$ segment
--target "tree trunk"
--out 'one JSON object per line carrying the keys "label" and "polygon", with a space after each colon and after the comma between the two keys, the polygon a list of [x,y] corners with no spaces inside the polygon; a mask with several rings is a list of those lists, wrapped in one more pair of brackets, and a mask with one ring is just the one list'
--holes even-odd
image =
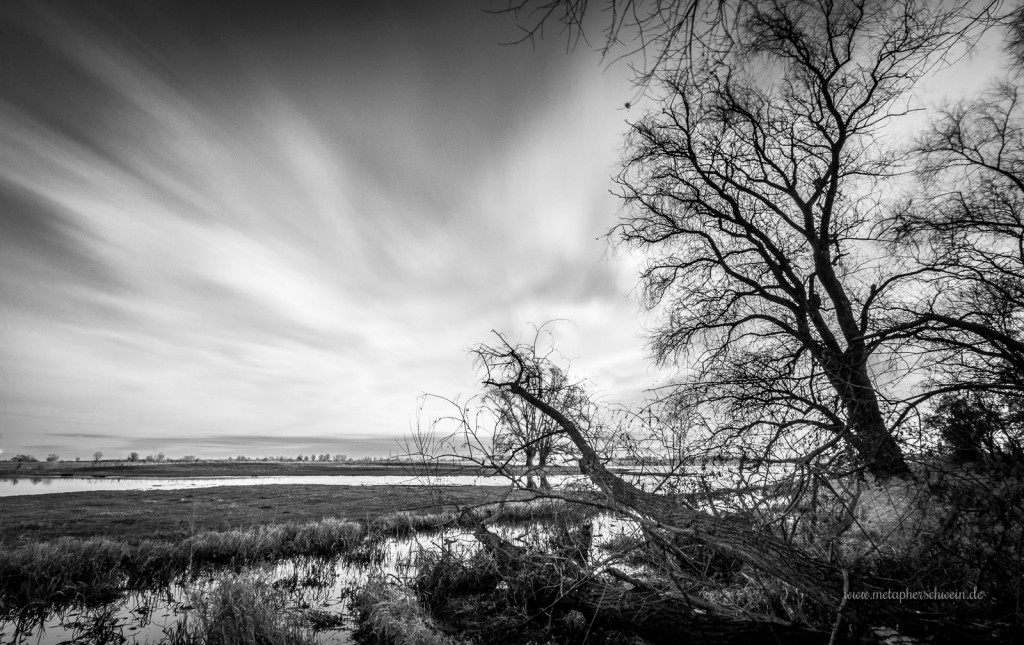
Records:
{"label": "tree trunk", "polygon": [[526,488],[530,490],[536,490],[537,486],[534,477],[534,463],[535,449],[531,446],[524,448],[525,456],[526,484]]}
{"label": "tree trunk", "polygon": [[857,453],[863,465],[877,478],[883,480],[895,477],[906,479],[912,476],[901,449],[887,426],[878,401],[877,394],[866,367],[866,352],[861,341],[855,339],[852,346],[840,354],[826,350],[819,350],[816,355],[826,376],[842,402],[846,415],[846,427],[841,430],[845,433],[844,439]]}
{"label": "tree trunk", "polygon": [[547,609],[574,610],[581,612],[589,625],[632,631],[653,643],[682,643],[718,645],[777,642],[818,644],[827,642],[828,634],[772,619],[740,618],[720,612],[701,599],[637,587],[629,589],[608,578],[591,576],[586,570],[569,560],[544,557],[508,542],[479,525],[475,536],[495,559],[498,572],[511,584],[523,584],[530,604]]}
{"label": "tree trunk", "polygon": [[[737,559],[782,580],[803,592],[815,601],[827,606],[839,607],[844,595],[844,573],[841,568],[813,556],[780,538],[757,529],[739,516],[719,517],[684,506],[674,499],[640,490],[618,477],[604,466],[577,426],[560,412],[517,384],[506,384],[509,389],[552,418],[565,431],[582,455],[579,461],[581,472],[586,475],[603,491],[611,506],[630,516],[649,521],[661,530],[690,537],[721,555]],[[883,587],[849,576],[849,590],[869,590]]]}
{"label": "tree trunk", "polygon": [[550,491],[551,487],[545,470],[546,468],[549,454],[549,447],[543,444],[540,447],[538,455],[538,468],[540,472],[540,489],[544,491]]}

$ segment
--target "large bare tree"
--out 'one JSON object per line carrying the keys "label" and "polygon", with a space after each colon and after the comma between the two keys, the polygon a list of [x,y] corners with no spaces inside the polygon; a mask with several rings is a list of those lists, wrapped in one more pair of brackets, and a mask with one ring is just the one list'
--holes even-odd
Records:
{"label": "large bare tree", "polygon": [[855,449],[858,462],[880,477],[905,476],[909,471],[878,388],[879,368],[900,341],[887,328],[886,306],[894,291],[916,277],[914,268],[905,272],[880,255],[872,230],[880,215],[879,195],[896,170],[897,154],[883,139],[895,120],[908,113],[908,94],[918,80],[964,38],[972,18],[963,7],[933,3],[873,1],[749,3],[731,49],[695,59],[665,78],[663,107],[634,125],[621,187],[632,210],[616,231],[621,239],[651,258],[642,276],[648,305],[662,310],[665,322],[653,335],[652,346],[659,361],[682,360],[690,375],[680,383],[680,394],[712,409],[722,429],[737,438],[754,436],[766,459],[805,458],[808,451],[793,451],[796,442],[815,437],[809,452],[838,441]]}
{"label": "large bare tree", "polygon": [[[936,365],[1014,368],[1019,315],[1015,169],[964,158],[966,147],[949,148],[950,136],[920,140],[921,176],[938,186],[951,171],[965,188],[954,197],[933,196],[929,209],[889,209],[912,159],[892,143],[894,124],[911,111],[909,96],[919,80],[989,24],[991,5],[976,2],[765,0],[608,2],[633,14],[612,13],[609,47],[628,29],[647,35],[656,57],[640,71],[656,108],[633,124],[620,185],[628,210],[613,235],[648,259],[641,277],[646,304],[661,316],[650,341],[656,360],[679,365],[679,379],[663,398],[660,418],[620,426],[581,394],[561,399],[569,378],[531,345],[499,340],[476,348],[496,432],[515,438],[504,452],[525,452],[537,436],[558,436],[594,489],[545,491],[597,507],[638,527],[641,538],[626,545],[628,562],[644,561],[635,576],[604,561],[598,566],[516,546],[479,524],[475,533],[510,585],[523,583],[544,607],[578,608],[592,624],[606,619],[657,640],[747,642],[756,637],[815,642],[862,634],[867,625],[926,625],[917,609],[850,601],[850,594],[943,581],[968,582],[981,561],[970,545],[942,545],[961,515],[956,505],[943,517],[942,498],[911,479],[900,423],[917,402],[892,385],[911,372],[921,352],[937,352]],[[690,490],[662,485],[672,477],[689,478],[714,455],[737,456],[768,474],[761,487]],[[633,479],[613,465],[648,437],[663,447],[680,445],[654,430],[666,417],[685,421],[676,429],[696,432],[679,454]],[[990,129],[1006,109],[990,98],[987,110],[967,109],[959,119],[991,149],[1016,136],[1016,128]],[[749,583],[813,608],[809,615],[729,604]],[[1000,558],[1023,545],[1018,507],[1010,502],[993,552]],[[540,0],[540,23],[566,8],[564,21],[579,28],[586,2]],[[480,446],[481,427],[463,413],[461,431],[448,435],[452,444]],[[1019,601],[1019,586],[999,583],[999,612]],[[722,584],[711,571],[722,561],[735,575]],[[984,221],[964,220],[985,205]],[[929,569],[927,557],[953,553]],[[862,472],[875,474],[878,486],[865,485]],[[987,490],[984,480],[967,495]],[[966,302],[970,312],[953,315]]]}

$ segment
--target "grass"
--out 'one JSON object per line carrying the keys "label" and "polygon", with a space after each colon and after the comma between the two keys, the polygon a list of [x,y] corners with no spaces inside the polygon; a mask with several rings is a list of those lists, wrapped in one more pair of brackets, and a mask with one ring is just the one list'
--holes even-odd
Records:
{"label": "grass", "polygon": [[368,523],[371,530],[383,535],[394,536],[403,536],[421,532],[428,532],[446,526],[473,526],[477,521],[490,520],[506,523],[529,523],[537,521],[571,517],[579,519],[592,516],[595,512],[592,508],[573,505],[561,499],[545,498],[535,499],[513,499],[502,504],[490,503],[474,506],[463,511],[450,510],[437,513],[414,513],[403,511],[382,515]]}
{"label": "grass", "polygon": [[439,488],[415,486],[256,485],[218,487],[188,490],[140,491],[95,491],[0,498],[0,547],[11,549],[20,545],[69,537],[87,538],[109,536],[134,544],[147,540],[179,541],[199,532],[244,530],[263,525],[313,522],[332,517],[346,517],[355,520],[371,521],[384,515],[405,511],[412,515],[438,513],[458,505],[473,505],[496,501],[509,492],[506,486],[456,486]]}
{"label": "grass", "polygon": [[[462,515],[449,511],[421,514],[406,511],[380,514],[366,521],[350,521],[328,516],[314,521],[255,524],[227,531],[200,531],[180,539],[141,539],[136,532],[122,539],[103,535],[59,538],[45,541],[21,540],[13,547],[0,550],[0,615],[42,614],[57,606],[104,601],[128,589],[152,588],[170,584],[175,578],[204,566],[238,566],[297,557],[340,558],[350,563],[373,564],[383,558],[383,537],[436,529],[443,525],[466,525],[495,515],[500,507],[496,504],[484,504]],[[506,503],[497,518],[502,521],[529,521],[568,514],[567,504],[556,499]],[[375,491],[376,509],[386,508],[381,490]],[[429,490],[407,486],[405,493],[421,495]],[[475,490],[476,495],[485,500],[487,491]],[[368,489],[353,487],[360,492]]]}
{"label": "grass", "polygon": [[[470,526],[481,520],[526,522],[578,513],[561,500],[528,500],[529,493],[510,493],[506,487],[471,487],[268,485],[245,487],[222,487],[183,491],[103,491],[0,498],[0,618],[37,621],[66,606],[105,604],[131,589],[159,589],[209,566],[238,567],[296,557],[339,558],[351,563],[375,564],[383,557],[385,537],[398,537],[453,526]],[[302,643],[303,634],[287,625],[274,626],[260,618],[261,606],[275,608],[278,601],[261,588],[242,589],[237,581],[221,583],[216,594],[203,598],[203,608],[168,634],[174,644],[251,642]],[[437,644],[453,642],[424,617],[412,590],[381,592],[379,608],[364,604],[370,630],[389,643]],[[229,608],[242,607],[254,616],[249,624]],[[251,640],[259,629],[273,636]],[[457,507],[473,509],[462,513],[451,510]]]}
{"label": "grass", "polygon": [[0,461],[0,478],[65,477],[91,477],[196,478],[238,476],[244,477],[265,476],[383,475],[407,475],[411,477],[424,472],[471,475],[491,473],[474,466],[443,464],[422,465],[397,463],[309,462],[211,461],[189,462],[136,462],[108,460],[97,462],[84,461],[36,462],[22,462]]}
{"label": "grass", "polygon": [[208,593],[194,593],[190,599],[193,610],[170,630],[163,642],[169,645],[310,645],[316,642],[309,626],[300,616],[287,611],[287,594],[265,582],[226,574],[220,578]]}
{"label": "grass", "polygon": [[442,633],[433,620],[417,600],[415,593],[404,586],[390,585],[379,579],[371,579],[354,598],[354,607],[359,614],[360,629],[363,634],[371,636],[379,645],[454,645],[459,642]]}
{"label": "grass", "polygon": [[204,532],[175,543],[149,540],[135,545],[104,537],[83,539],[63,538],[50,542],[30,544],[0,554],[0,615],[44,613],[54,607],[71,603],[90,603],[103,601],[127,589],[148,588],[169,584],[174,578],[202,566],[229,565],[236,567],[253,563],[295,557],[348,557],[361,562],[372,559],[374,541],[368,540],[364,523],[326,519],[316,522],[265,526],[227,532]]}

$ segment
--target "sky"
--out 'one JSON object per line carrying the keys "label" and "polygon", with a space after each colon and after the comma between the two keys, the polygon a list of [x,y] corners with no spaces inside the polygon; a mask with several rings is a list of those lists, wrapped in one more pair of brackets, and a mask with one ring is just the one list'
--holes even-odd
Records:
{"label": "sky", "polygon": [[[468,349],[502,332],[515,339],[530,333],[529,325],[556,319],[555,341],[573,369],[603,400],[635,402],[666,376],[650,363],[643,341],[648,323],[636,301],[637,259],[611,247],[605,235],[623,214],[611,178],[618,170],[628,119],[640,118],[628,65],[610,64],[585,45],[570,51],[557,29],[535,44],[506,45],[520,35],[512,16],[483,11],[503,5],[467,1],[342,3],[169,0],[134,1],[4,0],[0,10],[0,459],[18,454],[121,458],[130,453],[209,457],[342,453],[355,457],[402,452],[404,436],[446,411],[435,402],[420,410],[423,393],[466,399],[481,389]],[[924,85],[924,101],[974,92],[993,66],[983,53]]]}
{"label": "sky", "polygon": [[555,339],[575,370],[609,400],[635,399],[657,376],[646,356],[635,294],[637,265],[603,237],[622,213],[611,193],[634,89],[626,65],[610,66],[586,46],[571,52],[555,32],[535,45],[502,45],[518,36],[514,18],[485,12],[477,2],[274,3],[176,0],[72,2],[6,0],[0,8],[0,459],[22,454],[120,458],[132,451],[210,457],[341,453],[356,457],[400,452],[401,438],[427,419],[418,410],[422,393],[468,397],[480,389],[468,349],[500,331],[515,338],[554,318]]}

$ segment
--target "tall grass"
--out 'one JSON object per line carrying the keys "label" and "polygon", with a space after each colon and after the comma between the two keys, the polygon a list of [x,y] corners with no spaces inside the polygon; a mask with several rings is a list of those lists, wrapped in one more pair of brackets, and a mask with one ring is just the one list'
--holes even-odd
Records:
{"label": "tall grass", "polygon": [[586,511],[558,499],[538,499],[477,507],[461,513],[452,511],[432,514],[393,513],[365,523],[329,518],[316,522],[267,525],[231,531],[199,533],[178,542],[144,541],[135,545],[111,538],[60,538],[51,542],[33,543],[0,553],[0,618],[33,615],[40,617],[65,605],[105,603],[126,590],[164,587],[183,575],[208,566],[240,567],[255,563],[299,557],[340,558],[347,563],[372,565],[383,561],[386,536],[397,537],[455,526],[470,526],[484,519],[502,522],[530,522],[553,517],[573,517]]}
{"label": "tall grass", "polygon": [[459,642],[441,632],[433,620],[419,603],[414,592],[402,586],[389,585],[379,578],[370,580],[359,593],[355,594],[353,605],[359,615],[360,631],[365,635],[373,637],[379,645],[455,645]]}
{"label": "tall grass", "polygon": [[526,523],[559,518],[576,518],[581,520],[596,515],[596,510],[556,498],[537,498],[529,500],[512,500],[503,504],[493,503],[470,508],[462,511],[447,511],[439,513],[417,514],[406,512],[398,512],[380,516],[369,523],[370,532],[391,536],[402,536],[439,530],[445,527],[456,526],[468,527],[484,520],[493,520],[500,523]]}
{"label": "tall grass", "polygon": [[316,642],[310,628],[302,618],[287,611],[287,594],[265,582],[244,578],[234,575],[228,575],[220,578],[208,593],[194,593],[190,599],[193,610],[167,632],[166,645],[310,645]]}
{"label": "tall grass", "polygon": [[74,539],[62,538],[52,542],[31,544],[0,554],[0,616],[44,612],[50,608],[67,604],[102,602],[126,589],[156,587],[170,583],[178,576],[202,566],[213,565],[237,566],[292,557],[350,557],[355,561],[366,562],[382,555],[378,542],[368,541],[363,524],[333,519],[326,519],[319,522],[264,526],[243,530],[201,533],[176,543],[145,541],[135,546],[107,538]]}

